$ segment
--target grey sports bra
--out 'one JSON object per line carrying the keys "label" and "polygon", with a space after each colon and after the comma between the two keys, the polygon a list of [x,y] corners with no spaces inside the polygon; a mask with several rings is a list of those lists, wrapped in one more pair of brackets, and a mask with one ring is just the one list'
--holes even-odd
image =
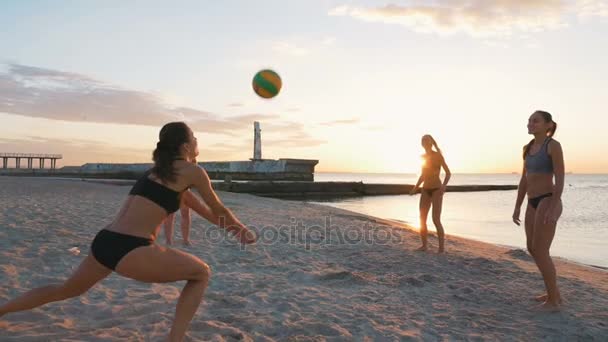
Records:
{"label": "grey sports bra", "polygon": [[527,173],[553,173],[553,165],[552,160],[548,153],[547,148],[548,144],[551,140],[551,138],[547,138],[543,143],[539,151],[533,155],[528,152],[525,159],[525,165]]}

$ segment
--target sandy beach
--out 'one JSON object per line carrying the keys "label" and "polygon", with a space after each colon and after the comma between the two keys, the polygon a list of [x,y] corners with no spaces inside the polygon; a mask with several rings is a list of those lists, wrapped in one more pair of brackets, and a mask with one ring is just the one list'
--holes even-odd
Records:
{"label": "sandy beach", "polygon": [[[436,255],[437,238],[431,237],[432,252],[414,252],[419,245],[418,233],[404,225],[326,206],[221,192],[221,198],[241,220],[259,234],[258,245],[242,247],[223,231],[194,216],[191,234],[192,246],[183,247],[178,226],[175,247],[196,255],[209,264],[213,272],[209,289],[186,335],[190,341],[453,341],[605,341],[608,337],[608,271],[557,259],[558,283],[565,302],[560,313],[538,313],[532,309],[537,303],[530,299],[544,291],[542,279],[531,258],[524,252],[475,241],[449,236],[445,255]],[[112,220],[129,191],[129,187],[68,180],[0,177],[0,303],[32,288],[65,279],[84,257],[95,234]],[[156,284],[141,283],[112,274],[83,296],[0,318],[0,341],[163,341],[169,329],[179,291],[184,283]],[[165,243],[162,232],[157,242]]]}

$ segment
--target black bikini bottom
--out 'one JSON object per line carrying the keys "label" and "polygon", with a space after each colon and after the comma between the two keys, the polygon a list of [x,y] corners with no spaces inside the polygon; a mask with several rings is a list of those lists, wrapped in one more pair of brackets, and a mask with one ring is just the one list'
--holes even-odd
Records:
{"label": "black bikini bottom", "polygon": [[535,210],[538,207],[542,199],[553,196],[552,195],[552,193],[547,193],[533,198],[529,198],[528,200],[528,204],[530,204]]}
{"label": "black bikini bottom", "polygon": [[93,256],[98,262],[107,267],[114,270],[121,259],[131,251],[139,247],[147,246],[153,243],[153,239],[144,238],[120,233],[102,229],[95,237],[91,245],[91,249]]}
{"label": "black bikini bottom", "polygon": [[425,189],[423,187],[422,191],[424,191],[427,195],[432,197],[433,193],[437,190],[439,190],[439,188]]}

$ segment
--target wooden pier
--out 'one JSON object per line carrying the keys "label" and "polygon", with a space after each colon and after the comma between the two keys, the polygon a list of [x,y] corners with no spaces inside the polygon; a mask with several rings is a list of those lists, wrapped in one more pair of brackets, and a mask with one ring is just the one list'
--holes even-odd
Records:
{"label": "wooden pier", "polygon": [[38,165],[40,169],[44,169],[46,160],[50,160],[50,169],[56,169],[56,162],[58,159],[62,159],[62,155],[58,154],[39,154],[17,153],[0,153],[0,160],[2,160],[2,168],[7,170],[9,160],[15,159],[15,169],[21,169],[21,160],[23,159],[27,160],[27,169],[33,169],[33,162],[35,158],[39,161]]}

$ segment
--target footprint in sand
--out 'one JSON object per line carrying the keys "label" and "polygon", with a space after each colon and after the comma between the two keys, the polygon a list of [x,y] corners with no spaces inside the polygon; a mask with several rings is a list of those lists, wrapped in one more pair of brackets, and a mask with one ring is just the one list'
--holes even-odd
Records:
{"label": "footprint in sand", "polygon": [[512,249],[504,253],[514,258],[522,260],[531,261],[532,259],[531,257],[525,250],[521,249]]}
{"label": "footprint in sand", "polygon": [[470,294],[474,292],[475,291],[471,288],[469,287],[465,287],[461,289],[461,292],[465,294]]}
{"label": "footprint in sand", "polygon": [[399,282],[400,285],[407,285],[417,287],[424,287],[426,283],[431,283],[437,281],[437,277],[431,274],[423,274],[413,277],[408,277],[402,278]]}
{"label": "footprint in sand", "polygon": [[146,301],[150,301],[157,300],[163,298],[159,293],[149,293],[142,296],[141,297],[142,299]]}
{"label": "footprint in sand", "polygon": [[400,281],[400,285],[407,285],[417,287],[424,287],[424,284],[425,282],[415,277],[405,277],[407,278],[402,278]]}
{"label": "footprint in sand", "polygon": [[433,282],[438,279],[433,275],[431,274],[421,274],[423,275],[419,276],[419,279],[424,281],[427,282]]}
{"label": "footprint in sand", "polygon": [[192,331],[203,331],[212,333],[219,338],[217,339],[212,339],[222,341],[227,339],[228,341],[235,340],[244,340],[248,336],[237,328],[231,326],[222,321],[193,321],[191,325]]}
{"label": "footprint in sand", "polygon": [[331,272],[323,274],[319,276],[318,277],[319,280],[343,280],[352,277],[352,273],[348,271],[339,271],[335,272]]}
{"label": "footprint in sand", "polygon": [[468,260],[467,264],[473,266],[486,266],[491,264],[492,262],[492,261],[486,258],[481,257],[478,257]]}
{"label": "footprint in sand", "polygon": [[372,276],[361,273],[355,273],[348,271],[336,271],[334,272],[328,272],[315,277],[320,281],[332,281],[338,283],[348,282],[351,285],[361,285],[373,282]]}

